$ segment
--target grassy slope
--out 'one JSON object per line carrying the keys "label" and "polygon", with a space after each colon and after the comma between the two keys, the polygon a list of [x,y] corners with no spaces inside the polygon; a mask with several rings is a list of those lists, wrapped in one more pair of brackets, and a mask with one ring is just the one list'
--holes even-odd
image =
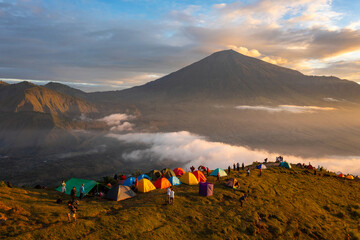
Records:
{"label": "grassy slope", "polygon": [[[344,239],[347,233],[355,240],[360,234],[360,224],[358,220],[360,216],[360,181],[340,179],[331,174],[327,176],[316,176],[306,170],[294,168],[291,170],[276,167],[263,171],[263,176],[259,177],[258,170],[253,170],[250,177],[246,177],[244,172],[235,173],[241,185],[241,190],[234,190],[225,187],[223,183],[215,185],[214,196],[206,198],[198,195],[198,186],[181,185],[176,187],[176,200],[173,206],[164,204],[167,190],[158,190],[144,194],[140,193],[134,198],[119,202],[114,202],[96,198],[88,198],[80,203],[78,214],[78,221],[74,223],[67,223],[66,215],[67,211],[65,203],[61,205],[55,204],[55,200],[59,194],[52,190],[40,190],[0,187],[0,216],[9,218],[6,222],[0,220],[0,236],[9,238],[14,237],[18,239],[120,239],[206,239],[306,239],[310,238],[321,239]],[[249,190],[250,196],[241,209],[238,200],[240,195]],[[262,217],[260,233],[255,223],[259,216]],[[210,177],[209,182],[215,182],[214,178]]]}

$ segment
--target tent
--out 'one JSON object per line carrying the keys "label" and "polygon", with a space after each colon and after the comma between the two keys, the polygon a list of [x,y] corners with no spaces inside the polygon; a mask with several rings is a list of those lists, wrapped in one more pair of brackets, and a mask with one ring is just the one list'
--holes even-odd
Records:
{"label": "tent", "polygon": [[176,177],[172,177],[168,179],[171,184],[172,185],[177,186],[175,185],[180,185],[181,184],[180,180]]}
{"label": "tent", "polygon": [[345,177],[345,175],[341,173],[337,176],[343,178]]}
{"label": "tent", "polygon": [[214,176],[216,177],[219,172],[219,176],[222,177],[227,176],[226,172],[222,169],[220,168],[218,168],[213,171],[212,172],[210,175],[210,176]]}
{"label": "tent", "polygon": [[237,180],[238,179],[232,178],[231,178],[226,182],[226,186],[236,189],[238,186],[239,188],[239,184]]}
{"label": "tent", "polygon": [[291,169],[291,165],[287,162],[281,162],[279,166],[282,167],[289,169]]}
{"label": "tent", "polygon": [[202,172],[197,170],[193,172],[193,173],[197,179],[199,183],[200,182],[206,182],[207,179],[206,178]]}
{"label": "tent", "polygon": [[354,177],[352,175],[348,175],[347,174],[346,179],[353,180],[354,180]]}
{"label": "tent", "polygon": [[135,192],[131,190],[129,186],[120,185],[116,185],[110,190],[109,190],[105,196],[105,198],[116,201],[119,201],[134,197],[136,196],[136,194]]}
{"label": "tent", "polygon": [[167,178],[163,177],[159,178],[159,179],[155,181],[154,185],[155,187],[161,189],[168,188],[172,185],[171,184]]}
{"label": "tent", "polygon": [[181,176],[186,173],[185,172],[182,168],[181,168],[176,168],[172,171],[177,175],[175,176]]}
{"label": "tent", "polygon": [[150,182],[151,181],[145,178],[144,178],[140,180],[139,179],[138,187],[138,191],[141,192],[148,192],[156,189],[154,185]]}
{"label": "tent", "polygon": [[262,164],[259,165],[255,168],[260,169],[267,169],[266,165]]}
{"label": "tent", "polygon": [[176,175],[171,169],[166,168],[162,170],[162,172],[164,175],[164,177],[169,178],[173,176],[177,176]]}
{"label": "tent", "polygon": [[137,179],[140,180],[144,178],[149,179],[147,180],[151,180],[151,179],[148,175],[144,174],[142,174],[138,176]]}
{"label": "tent", "polygon": [[161,178],[162,175],[160,171],[158,170],[152,170],[152,171],[148,173],[148,176],[150,176],[152,180],[156,180],[160,178]]}
{"label": "tent", "polygon": [[126,186],[130,186],[129,187],[135,184],[135,182],[136,178],[134,177],[130,177],[128,178],[124,181],[122,185]]}
{"label": "tent", "polygon": [[181,182],[189,185],[194,185],[198,184],[198,180],[197,179],[193,173],[188,172],[184,174],[180,179]]}
{"label": "tent", "polygon": [[[77,192],[76,195],[78,198],[80,195],[80,187],[84,184],[85,191],[85,195],[89,193],[98,183],[97,182],[93,180],[81,179],[76,178],[72,178],[67,181],[66,182],[66,194],[70,195],[72,188],[75,187]],[[62,192],[62,188],[60,185],[56,190],[60,192]]]}
{"label": "tent", "polygon": [[214,185],[214,184],[206,182],[201,182],[199,185],[199,195],[206,196],[211,196],[213,195]]}

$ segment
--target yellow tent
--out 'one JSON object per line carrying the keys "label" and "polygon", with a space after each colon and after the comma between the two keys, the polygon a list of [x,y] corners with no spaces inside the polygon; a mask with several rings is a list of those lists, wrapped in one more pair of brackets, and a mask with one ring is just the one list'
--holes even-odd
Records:
{"label": "yellow tent", "polygon": [[138,186],[138,191],[141,192],[148,192],[156,189],[154,185],[149,180],[145,178],[144,178],[140,180],[139,179]]}
{"label": "yellow tent", "polygon": [[347,175],[346,178],[347,179],[353,180],[355,178],[351,175]]}
{"label": "yellow tent", "polygon": [[189,172],[185,173],[182,177],[181,175],[180,181],[183,183],[190,185],[197,185],[199,183],[197,179],[193,173]]}

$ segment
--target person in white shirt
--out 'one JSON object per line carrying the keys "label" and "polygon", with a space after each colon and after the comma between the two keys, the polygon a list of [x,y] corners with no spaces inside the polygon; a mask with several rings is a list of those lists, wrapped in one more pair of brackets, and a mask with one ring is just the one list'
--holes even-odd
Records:
{"label": "person in white shirt", "polygon": [[175,193],[172,187],[170,194],[170,200],[171,204],[174,204],[174,197]]}
{"label": "person in white shirt", "polygon": [[168,200],[168,204],[170,204],[170,200],[171,190],[171,185],[167,190],[167,195],[168,199],[166,200]]}

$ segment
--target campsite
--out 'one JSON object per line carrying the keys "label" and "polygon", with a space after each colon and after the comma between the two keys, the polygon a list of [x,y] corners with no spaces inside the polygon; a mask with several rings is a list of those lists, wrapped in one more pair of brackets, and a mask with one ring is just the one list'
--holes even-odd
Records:
{"label": "campsite", "polygon": [[[218,183],[215,176],[206,176],[207,182],[201,182],[205,186],[205,194],[199,194],[199,186],[200,186],[194,174],[187,172],[178,178],[171,175],[171,181],[181,181],[180,185],[174,185],[176,202],[173,206],[166,203],[166,187],[170,181],[161,177],[154,181],[150,181],[147,174],[139,175],[139,191],[134,195],[129,186],[115,184],[105,197],[93,196],[90,194],[80,201],[77,213],[77,222],[68,223],[66,203],[70,197],[54,189],[8,188],[4,183],[0,186],[0,235],[10,239],[359,239],[359,219],[360,216],[360,178],[339,177],[338,174],[324,170],[314,171],[300,165],[286,164],[282,168],[279,163],[266,163],[267,167],[259,177],[259,162],[246,167],[245,170],[234,171],[227,175],[226,171],[217,168],[217,172],[224,174]],[[249,195],[241,208],[239,198],[245,194]],[[64,202],[61,204],[56,203],[56,199],[62,195]],[[71,179],[73,185],[84,180]],[[209,188],[213,187],[212,195],[206,196]],[[250,176],[246,176],[246,168],[249,167],[251,170]],[[96,188],[96,181],[87,185]],[[239,185],[234,186],[234,178]]]}

